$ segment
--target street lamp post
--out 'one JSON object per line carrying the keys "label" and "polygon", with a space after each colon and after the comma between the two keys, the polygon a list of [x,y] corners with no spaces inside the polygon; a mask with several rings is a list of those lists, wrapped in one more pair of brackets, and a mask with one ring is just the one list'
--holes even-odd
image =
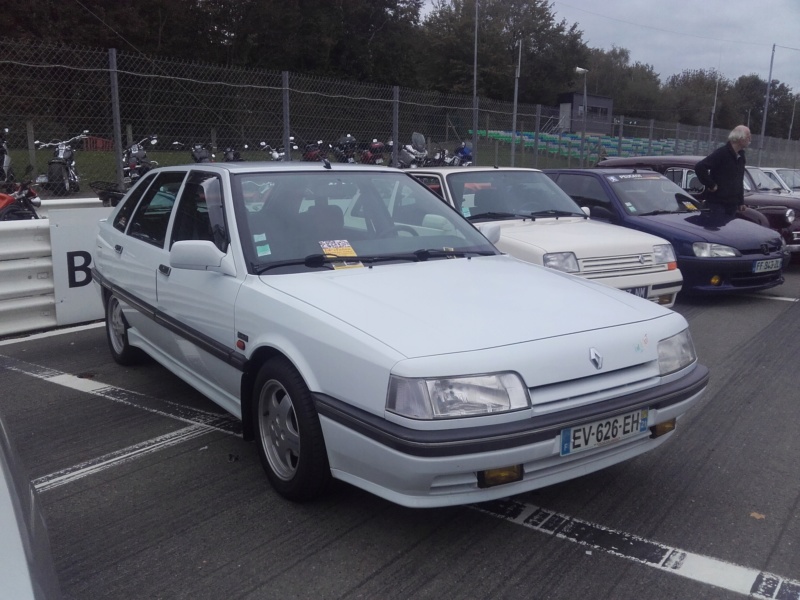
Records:
{"label": "street lamp post", "polygon": [[765,99],[762,123],[760,141],[758,160],[758,166],[761,166],[761,161],[764,148],[764,142],[766,123],[767,119],[770,90],[772,82],[772,77],[774,58],[776,44],[773,44],[766,92]]}
{"label": "street lamp post", "polygon": [[473,74],[473,141],[472,156],[473,164],[477,166],[478,148],[478,108],[477,85],[477,67],[478,45],[478,21],[479,1],[475,0],[475,13],[474,36],[474,51]]}
{"label": "street lamp post", "polygon": [[518,43],[519,47],[518,56],[518,61],[516,71],[514,93],[512,123],[511,146],[511,166],[515,167],[516,132],[517,107],[518,99],[518,88],[520,73],[522,41],[521,38]]}
{"label": "street lamp post", "polygon": [[582,74],[584,79],[583,84],[583,125],[582,129],[580,150],[581,160],[581,167],[585,166],[584,162],[585,160],[584,152],[587,126],[587,76],[588,70],[577,66],[574,71],[578,74]]}
{"label": "street lamp post", "polygon": [[795,112],[797,101],[797,94],[795,94],[794,98],[793,109],[791,118],[790,123],[788,135],[788,140],[791,140],[791,137]]}

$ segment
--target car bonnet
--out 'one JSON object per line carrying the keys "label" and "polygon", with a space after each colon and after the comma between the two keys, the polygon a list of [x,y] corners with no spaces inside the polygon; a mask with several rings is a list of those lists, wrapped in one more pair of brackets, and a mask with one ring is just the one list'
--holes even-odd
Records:
{"label": "car bonnet", "polygon": [[727,245],[742,250],[758,248],[765,242],[777,240],[777,234],[772,230],[740,218],[735,218],[725,221],[713,221],[707,213],[693,212],[688,214],[684,213],[659,215],[640,217],[641,222],[637,221],[640,226],[648,223],[652,226],[647,229],[655,234],[670,238],[676,236],[689,242],[701,241]]}
{"label": "car bonnet", "polygon": [[653,303],[615,289],[504,256],[438,260],[297,274],[261,276],[264,283],[307,304],[310,319],[336,318],[379,340],[406,357],[414,357],[471,351],[614,327],[660,317],[672,312]]}
{"label": "car bonnet", "polygon": [[[501,239],[497,246],[504,250],[504,242],[513,242],[538,247],[545,253],[564,252],[574,252],[579,259],[602,257],[614,255],[653,253],[653,245],[664,244],[665,240],[650,234],[587,219],[569,217],[571,218],[538,218],[534,221],[499,221],[494,223],[501,225]],[[476,224],[479,229],[485,224]]]}

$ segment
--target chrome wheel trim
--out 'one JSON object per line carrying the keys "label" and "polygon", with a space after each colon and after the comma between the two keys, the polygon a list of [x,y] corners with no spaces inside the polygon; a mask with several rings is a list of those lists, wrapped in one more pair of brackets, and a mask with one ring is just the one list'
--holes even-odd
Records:
{"label": "chrome wheel trim", "polygon": [[294,407],[289,393],[278,381],[270,380],[262,388],[259,398],[259,427],[261,444],[271,469],[278,478],[284,481],[290,481],[296,474],[300,456],[300,434]]}
{"label": "chrome wheel trim", "polygon": [[112,296],[109,300],[109,307],[107,321],[107,326],[110,340],[114,350],[118,355],[123,353],[127,347],[126,336],[126,327],[120,304],[118,300]]}

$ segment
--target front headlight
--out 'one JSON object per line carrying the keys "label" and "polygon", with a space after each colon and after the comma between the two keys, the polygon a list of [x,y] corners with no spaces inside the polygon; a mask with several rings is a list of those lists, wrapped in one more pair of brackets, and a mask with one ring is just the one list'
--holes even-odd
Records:
{"label": "front headlight", "polygon": [[789,208],[786,210],[785,217],[786,221],[790,224],[794,222],[796,215],[794,209]]}
{"label": "front headlight", "polygon": [[653,247],[654,253],[654,259],[656,264],[661,264],[676,263],[676,255],[674,249],[671,244],[663,244],[661,245],[657,245]]}
{"label": "front headlight", "polygon": [[692,244],[693,253],[698,257],[732,257],[741,256],[741,253],[737,249],[727,246],[719,244],[703,242],[696,242]]}
{"label": "front headlight", "polygon": [[387,410],[409,418],[420,419],[439,419],[485,415],[520,410],[530,406],[527,390],[519,376],[513,373],[494,374],[447,378],[416,379],[392,376],[390,380],[386,405]]}
{"label": "front headlight", "polygon": [[571,252],[565,252],[561,253],[555,253],[545,254],[543,257],[543,266],[569,273],[574,273],[579,271],[578,263],[575,254]]}
{"label": "front headlight", "polygon": [[680,370],[696,361],[697,357],[691,336],[687,328],[680,333],[669,338],[660,341],[658,345],[658,357],[660,373],[663,376]]}

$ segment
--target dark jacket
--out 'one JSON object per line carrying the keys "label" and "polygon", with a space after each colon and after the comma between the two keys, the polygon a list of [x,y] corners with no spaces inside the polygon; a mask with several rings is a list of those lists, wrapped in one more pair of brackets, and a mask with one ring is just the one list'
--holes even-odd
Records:
{"label": "dark jacket", "polygon": [[707,189],[703,197],[707,203],[729,206],[738,206],[744,204],[744,189],[745,159],[744,151],[735,152],[731,143],[727,142],[695,165],[696,174],[702,184],[709,188],[716,185],[717,189],[714,193]]}

